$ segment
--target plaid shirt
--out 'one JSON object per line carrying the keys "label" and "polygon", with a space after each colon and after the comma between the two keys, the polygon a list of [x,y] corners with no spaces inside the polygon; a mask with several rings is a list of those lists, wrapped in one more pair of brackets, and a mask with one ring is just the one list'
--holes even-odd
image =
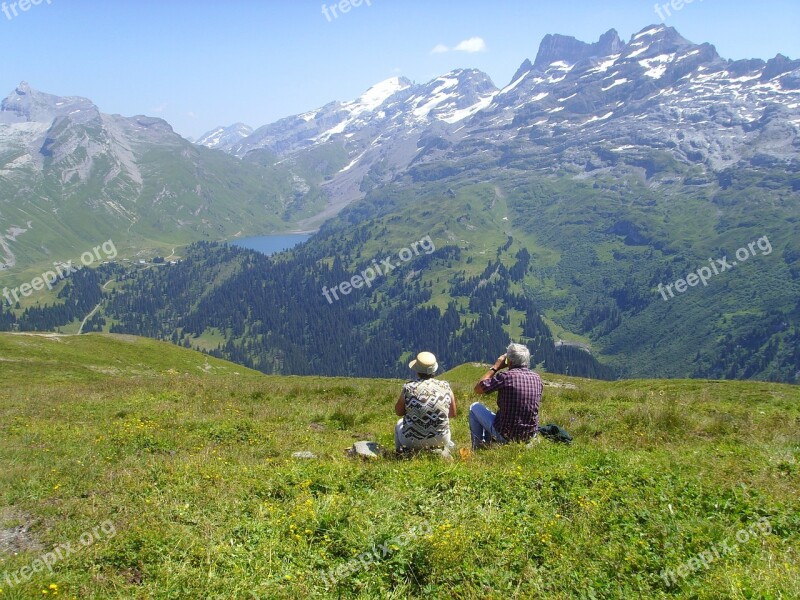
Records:
{"label": "plaid shirt", "polygon": [[539,375],[525,367],[513,367],[507,371],[496,373],[492,378],[480,382],[485,394],[499,390],[497,399],[498,411],[494,425],[495,429],[508,441],[526,441],[538,431],[538,416],[543,390],[543,384]]}

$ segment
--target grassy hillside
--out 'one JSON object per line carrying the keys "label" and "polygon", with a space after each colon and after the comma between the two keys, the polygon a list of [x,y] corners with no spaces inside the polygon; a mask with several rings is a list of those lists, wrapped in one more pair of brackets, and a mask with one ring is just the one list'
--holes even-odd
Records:
{"label": "grassy hillside", "polygon": [[[113,256],[103,255],[102,259],[139,259],[170,255],[173,248],[204,240],[223,240],[294,229],[297,221],[318,214],[326,206],[316,182],[305,183],[306,165],[255,164],[195,145],[169,133],[158,143],[143,144],[137,149],[136,166],[141,172],[142,182],[136,182],[126,175],[110,177],[116,166],[108,155],[95,156],[96,166],[84,179],[64,175],[67,168],[77,168],[87,157],[78,151],[65,162],[46,163],[44,171],[31,167],[15,178],[0,179],[0,217],[8,253],[0,245],[0,262],[9,268],[0,272],[6,285],[14,286],[27,282],[51,267],[54,261],[73,261],[77,265],[82,254],[111,239],[116,249]],[[102,134],[90,129],[82,133],[102,147]],[[312,170],[309,177],[319,180],[319,174]],[[14,237],[9,237],[14,228],[19,228]],[[0,166],[6,163],[0,155]]]}
{"label": "grassy hillside", "polygon": [[[316,237],[314,242],[335,247],[355,226],[364,242],[348,255],[381,256],[381,248],[398,248],[428,232],[439,247],[452,242],[462,247],[462,259],[449,268],[423,269],[419,280],[430,285],[440,309],[453,300],[467,302],[448,285],[454,274],[476,275],[495,257],[509,266],[515,253],[524,246],[532,257],[524,278],[512,286],[513,292],[524,291],[560,331],[589,340],[592,351],[625,377],[706,377],[798,382],[800,305],[800,225],[795,175],[777,170],[725,172],[718,182],[702,186],[685,186],[680,173],[664,172],[649,180],[634,172],[597,173],[590,176],[516,174],[488,167],[479,174],[386,186],[343,212],[340,219],[327,225],[336,235]],[[708,258],[736,260],[735,252],[758,239],[770,241],[768,253],[758,249],[733,270],[722,272],[705,286],[700,285],[665,301],[657,289],[708,265]],[[507,253],[499,252],[508,235],[514,240]],[[516,334],[514,318],[506,329],[511,337]]]}
{"label": "grassy hillside", "polygon": [[[725,173],[704,185],[683,184],[690,171],[664,172],[646,179],[637,166],[583,177],[569,171],[549,174],[486,167],[467,175],[400,180],[373,190],[326,224],[308,243],[276,259],[252,258],[200,244],[176,250],[184,261],[174,269],[151,269],[113,283],[91,329],[170,339],[270,373],[397,376],[404,370],[406,348],[427,344],[447,366],[494,357],[484,354],[487,337],[496,346],[513,339],[539,346],[534,359],[550,371],[601,378],[634,377],[742,379],[796,383],[800,380],[800,223],[795,176],[770,167]],[[77,331],[80,322],[100,300],[99,284],[92,283],[91,303],[59,321],[18,313],[20,329]],[[326,168],[310,177],[314,186],[345,159],[329,148],[318,156]],[[398,267],[362,285],[362,275],[385,258]],[[409,248],[429,239],[429,248],[415,257]],[[263,153],[250,168],[275,158]],[[307,171],[311,164],[300,161],[292,167]],[[43,293],[28,301],[49,302]],[[315,206],[313,192],[305,199]]]}
{"label": "grassy hillside", "polygon": [[0,372],[0,384],[10,388],[34,377],[38,383],[55,384],[73,382],[90,383],[96,381],[107,380],[110,375],[131,380],[138,377],[158,377],[166,375],[214,374],[232,376],[258,374],[252,370],[194,352],[189,352],[176,346],[141,337],[118,335],[75,336],[52,334],[3,334],[0,338],[0,361],[2,365]]}
{"label": "grassy hillside", "polygon": [[[445,462],[431,457],[363,463],[347,459],[342,451],[357,439],[373,439],[392,446],[393,407],[401,381],[333,378],[269,377],[164,343],[120,336],[53,337],[3,334],[0,345],[0,599],[58,596],[77,598],[787,598],[800,596],[799,530],[800,388],[782,385],[702,381],[632,381],[609,383],[547,375],[542,421],[560,423],[576,437],[569,448],[544,441],[530,450],[516,444]],[[481,365],[463,365],[444,376],[452,382],[461,410],[452,428],[459,447],[467,445],[466,412]],[[51,556],[52,573],[35,560],[58,544],[63,556]],[[669,587],[659,575],[665,568],[686,574]],[[359,554],[368,566],[351,570],[346,567]],[[291,453],[312,451],[318,459],[298,460]],[[340,580],[324,579],[339,568]],[[704,552],[707,568],[695,559]],[[380,558],[366,560],[374,548]]]}
{"label": "grassy hillside", "polygon": [[[219,351],[219,356],[271,373],[396,376],[403,371],[406,348],[427,344],[447,366],[494,357],[484,354],[486,342],[512,339],[540,345],[535,361],[551,371],[598,378],[635,377],[739,379],[797,383],[800,379],[800,212],[792,176],[774,170],[737,172],[703,186],[685,186],[678,172],[645,179],[639,171],[598,172],[589,177],[489,171],[479,176],[396,182],[372,191],[343,211],[306,244],[272,261],[252,259],[205,246],[182,249],[184,264],[171,271],[152,270],[122,283],[100,311],[110,331],[152,336]],[[396,268],[362,286],[361,275],[386,258]],[[415,257],[410,249],[421,240],[429,240],[428,251]],[[775,189],[760,189],[766,176],[774,178]],[[307,355],[319,356],[318,364],[307,364]]]}

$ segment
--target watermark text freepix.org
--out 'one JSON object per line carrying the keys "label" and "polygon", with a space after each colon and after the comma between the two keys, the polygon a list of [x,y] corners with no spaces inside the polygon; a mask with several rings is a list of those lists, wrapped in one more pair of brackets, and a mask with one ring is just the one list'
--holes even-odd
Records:
{"label": "watermark text freepix.org", "polygon": [[43,554],[29,564],[16,571],[10,573],[5,572],[0,582],[5,582],[10,588],[31,580],[35,574],[48,570],[52,575],[54,564],[104,539],[112,539],[117,533],[114,523],[110,521],[104,521],[90,531],[84,532],[79,538],[77,542],[66,542],[55,545],[52,551]]}
{"label": "watermark text freepix.org", "polygon": [[371,7],[372,0],[340,0],[340,1],[329,6],[325,4],[322,4],[322,11],[328,22],[330,22],[339,17],[339,14],[346,14],[353,8],[360,7],[363,3]]}
{"label": "watermark text freepix.org", "polygon": [[117,255],[117,250],[112,240],[108,240],[101,245],[96,246],[90,251],[84,252],[79,259],[82,264],[74,265],[72,261],[54,263],[55,270],[46,271],[40,277],[36,277],[29,283],[22,284],[17,288],[10,288],[4,287],[2,294],[10,306],[19,301],[20,295],[27,298],[35,291],[40,291],[46,288],[51,291],[56,283],[81,270],[84,266],[88,267],[96,261],[102,260],[101,249],[107,259],[114,259]]}
{"label": "watermark text freepix.org", "polygon": [[756,248],[761,249],[761,257],[772,253],[772,246],[767,236],[763,236],[757,240],[749,243],[746,247],[739,248],[735,254],[737,260],[729,263],[727,255],[720,259],[708,259],[710,266],[704,266],[699,268],[694,272],[688,274],[685,279],[679,279],[675,282],[665,285],[659,284],[657,288],[665,301],[674,297],[673,288],[679,293],[685,293],[689,287],[694,287],[701,283],[706,287],[710,278],[731,269],[741,263],[746,262],[751,256],[756,256]]}
{"label": "watermark text freepix.org", "polygon": [[18,16],[18,10],[22,12],[27,12],[33,6],[37,6],[45,1],[48,5],[52,4],[52,0],[18,0],[10,3],[4,2],[0,5],[0,9],[9,21]]}
{"label": "watermark text freepix.org", "polygon": [[348,575],[367,568],[375,562],[388,558],[391,554],[409,543],[414,539],[421,536],[429,535],[434,531],[428,521],[424,521],[418,525],[399,535],[373,547],[370,551],[364,552],[351,560],[334,568],[330,568],[322,577],[327,585],[331,587],[340,579]]}
{"label": "watermark text freepix.org", "polygon": [[[712,546],[708,549],[695,555],[675,569],[666,569],[661,571],[660,576],[664,581],[666,586],[670,587],[678,582],[676,575],[685,580],[692,573],[696,572],[703,568],[708,569],[712,563],[724,556],[735,554],[738,550],[739,544],[726,540],[721,543]],[[743,544],[762,535],[766,536],[772,533],[772,528],[767,518],[763,517],[758,522],[738,531],[735,536],[736,541]]]}
{"label": "watermark text freepix.org", "polygon": [[[353,289],[360,289],[365,286],[369,289],[378,277],[386,275],[397,267],[392,261],[392,257],[386,257],[379,264],[376,258],[372,261],[372,265],[361,271],[359,275],[354,275],[351,279],[342,282],[330,289],[326,286],[322,286],[322,294],[330,304],[339,299],[337,292],[345,296],[350,294]],[[409,248],[404,248],[398,252],[398,258],[403,262],[407,262],[420,255],[420,249],[426,254],[430,254],[436,250],[435,246],[429,234],[418,241],[411,244]]]}
{"label": "watermark text freepix.org", "polygon": [[[677,12],[683,9],[685,5],[691,4],[696,0],[671,0],[662,4],[656,3],[654,9],[659,18],[663,22],[672,15],[670,8]],[[704,0],[697,0],[698,2],[702,2]],[[666,13],[666,18],[664,14],[664,13]]]}

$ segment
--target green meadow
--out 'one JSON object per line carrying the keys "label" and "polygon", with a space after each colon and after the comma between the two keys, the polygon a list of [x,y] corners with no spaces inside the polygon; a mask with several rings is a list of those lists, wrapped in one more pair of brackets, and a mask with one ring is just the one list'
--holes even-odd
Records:
{"label": "green meadow", "polygon": [[[800,387],[740,381],[646,380],[603,382],[546,374],[541,423],[558,423],[575,437],[571,447],[543,440],[531,448],[516,444],[476,453],[458,452],[451,463],[433,455],[365,461],[348,458],[343,451],[358,440],[371,439],[393,449],[394,406],[401,380],[268,376],[168,344],[129,336],[94,335],[72,336],[1,334],[0,339],[0,598],[287,598],[587,598],[800,598],[800,468]],[[485,367],[468,363],[442,375],[453,387],[460,408],[452,430],[459,449],[468,448],[467,408],[477,398],[471,388]],[[298,450],[314,453],[314,459],[293,458]]]}

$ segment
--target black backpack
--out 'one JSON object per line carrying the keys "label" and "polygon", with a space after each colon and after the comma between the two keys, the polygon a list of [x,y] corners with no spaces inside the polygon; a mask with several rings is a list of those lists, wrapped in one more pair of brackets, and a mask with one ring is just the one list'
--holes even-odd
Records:
{"label": "black backpack", "polygon": [[563,443],[568,445],[572,443],[573,438],[567,431],[554,424],[547,424],[549,425],[540,426],[538,430],[542,436],[553,442]]}

